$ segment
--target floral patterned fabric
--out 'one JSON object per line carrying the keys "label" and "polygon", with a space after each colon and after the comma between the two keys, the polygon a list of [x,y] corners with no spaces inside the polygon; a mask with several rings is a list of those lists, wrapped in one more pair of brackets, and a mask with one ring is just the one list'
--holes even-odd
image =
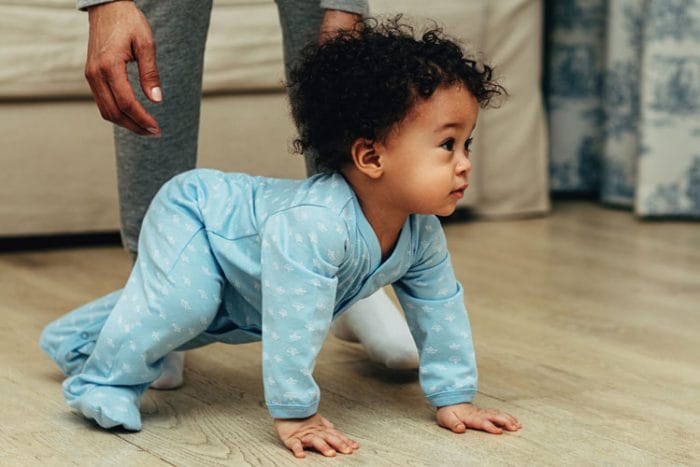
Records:
{"label": "floral patterned fabric", "polygon": [[550,166],[551,188],[554,193],[598,193],[603,203],[631,207],[641,217],[700,217],[700,0],[555,0],[547,4],[548,31],[547,36],[546,89],[550,123]]}

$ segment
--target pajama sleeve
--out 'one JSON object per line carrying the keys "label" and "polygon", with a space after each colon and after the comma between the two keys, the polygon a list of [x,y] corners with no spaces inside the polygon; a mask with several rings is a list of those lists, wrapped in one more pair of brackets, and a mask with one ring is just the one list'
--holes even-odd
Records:
{"label": "pajama sleeve", "polygon": [[261,250],[263,371],[264,392],[268,409],[274,418],[304,418],[316,413],[320,397],[319,389],[312,376],[316,358],[329,329],[334,310],[338,268],[345,256],[347,231],[339,217],[326,208],[313,206],[301,206],[272,215],[265,223],[262,230]]}
{"label": "pajama sleeve", "polygon": [[405,313],[408,323],[420,354],[420,383],[424,393],[431,404],[436,407],[471,401],[476,391],[477,383],[477,371],[468,316],[464,304],[462,287],[456,280],[447,249],[444,234],[437,218],[425,215],[418,227],[420,240],[414,253],[413,263],[406,274],[393,286]]}

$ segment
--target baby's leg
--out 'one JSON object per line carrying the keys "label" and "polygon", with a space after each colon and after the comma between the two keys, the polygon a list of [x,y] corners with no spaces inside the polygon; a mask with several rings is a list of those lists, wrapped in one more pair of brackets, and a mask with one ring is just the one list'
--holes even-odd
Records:
{"label": "baby's leg", "polygon": [[[40,338],[39,345],[57,364],[60,370],[67,376],[72,376],[81,372],[83,366],[95,346],[95,342],[107,319],[122,292],[119,290],[85,305],[47,325]],[[175,351],[165,357],[161,376],[150,385],[153,389],[175,389],[183,385],[184,353]]]}
{"label": "baby's leg", "polygon": [[335,335],[341,339],[362,343],[369,358],[374,361],[393,369],[414,369],[418,367],[418,356],[417,349],[405,319],[397,308],[382,289],[372,295],[356,303],[334,322],[332,329]]}
{"label": "baby's leg", "polygon": [[180,257],[172,271],[161,270],[142,249],[133,272],[117,304],[107,320],[81,373],[66,380],[63,386],[67,403],[105,428],[122,425],[126,429],[139,430],[141,426],[139,410],[139,401],[142,394],[151,383],[160,376],[164,358],[170,352],[186,343],[206,329],[218,311],[221,292],[222,280],[218,267],[210,251],[205,232],[200,230],[185,249],[184,260]]}
{"label": "baby's leg", "polygon": [[211,251],[206,233],[198,219],[199,210],[196,192],[181,184],[169,184],[166,196],[157,196],[146,217],[142,230],[137,261],[124,290],[107,320],[81,373],[66,380],[63,386],[66,399],[69,404],[105,428],[122,425],[125,429],[140,430],[139,401],[142,393],[160,375],[165,356],[206,330],[219,309],[223,276]]}
{"label": "baby's leg", "polygon": [[71,376],[80,372],[85,362],[94,348],[98,336],[122,292],[119,290],[89,303],[58,319],[46,326],[41,335],[39,342],[40,346],[57,364],[63,373],[67,376]]}

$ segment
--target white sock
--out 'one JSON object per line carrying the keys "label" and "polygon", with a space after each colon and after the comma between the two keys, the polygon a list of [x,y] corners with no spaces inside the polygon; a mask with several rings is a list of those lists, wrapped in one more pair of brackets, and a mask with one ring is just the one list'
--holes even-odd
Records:
{"label": "white sock", "polygon": [[157,379],[149,386],[154,389],[166,390],[178,388],[183,385],[183,377],[185,353],[184,351],[175,351],[168,354],[165,358],[162,372],[158,379]]}
{"label": "white sock", "polygon": [[393,369],[414,369],[418,367],[418,356],[417,349],[404,317],[388,296],[384,290],[380,289],[372,295],[356,303],[332,324],[332,329],[337,338],[349,341],[362,343],[369,358],[374,361]]}

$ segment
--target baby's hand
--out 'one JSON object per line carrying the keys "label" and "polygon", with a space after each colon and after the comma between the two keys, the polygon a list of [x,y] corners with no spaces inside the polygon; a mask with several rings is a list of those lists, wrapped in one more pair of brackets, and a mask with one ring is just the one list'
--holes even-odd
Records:
{"label": "baby's hand", "polygon": [[327,457],[335,457],[336,451],[346,454],[352,454],[354,450],[359,449],[359,444],[335,429],[332,423],[317,413],[310,417],[303,419],[274,419],[274,425],[278,435],[286,447],[292,451],[296,458],[305,458],[304,448],[313,449]]}
{"label": "baby's hand", "polygon": [[516,431],[523,427],[512,415],[497,410],[489,409],[482,409],[472,404],[463,403],[454,405],[440,407],[437,411],[436,417],[438,425],[451,430],[456,433],[461,433],[465,432],[467,428],[482,430],[494,434],[501,434],[504,428],[509,431]]}

